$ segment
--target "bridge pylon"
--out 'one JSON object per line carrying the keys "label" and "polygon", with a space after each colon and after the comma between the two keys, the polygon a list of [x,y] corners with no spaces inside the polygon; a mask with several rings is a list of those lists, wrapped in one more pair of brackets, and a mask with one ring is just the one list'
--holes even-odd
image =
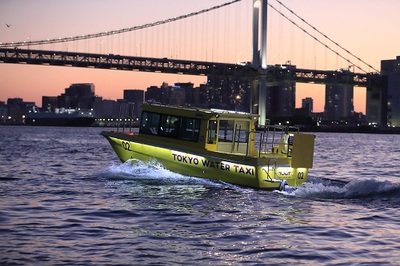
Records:
{"label": "bridge pylon", "polygon": [[[267,22],[268,0],[253,0],[253,21],[252,25],[253,29],[253,53],[252,64],[254,68],[261,70],[267,70]],[[267,89],[267,84],[265,75],[261,75],[251,83],[251,113],[259,114],[259,125],[265,125],[266,121],[266,117]]]}

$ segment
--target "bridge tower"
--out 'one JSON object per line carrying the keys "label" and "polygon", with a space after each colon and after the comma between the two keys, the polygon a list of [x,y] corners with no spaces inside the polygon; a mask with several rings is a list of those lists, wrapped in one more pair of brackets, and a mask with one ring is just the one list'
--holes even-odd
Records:
{"label": "bridge tower", "polygon": [[[253,51],[252,66],[262,71],[267,69],[267,14],[268,0],[253,0]],[[265,125],[266,121],[266,114],[267,92],[267,84],[265,75],[263,75],[257,79],[253,80],[251,86],[251,112],[260,115],[259,121],[259,125]]]}

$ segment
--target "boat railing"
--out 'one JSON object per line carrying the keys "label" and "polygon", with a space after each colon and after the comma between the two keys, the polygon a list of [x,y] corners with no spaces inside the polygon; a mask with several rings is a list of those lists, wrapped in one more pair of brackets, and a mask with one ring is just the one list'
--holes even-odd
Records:
{"label": "boat railing", "polygon": [[[278,151],[283,154],[285,153],[290,155],[288,147],[288,139],[290,133],[299,132],[299,126],[273,125],[268,125],[260,130],[248,131],[244,130],[239,126],[236,125],[232,133],[232,140],[231,153],[243,154],[261,157],[263,155],[277,153]],[[249,147],[250,143],[252,143],[253,147]]]}
{"label": "boat railing", "polygon": [[254,133],[255,147],[254,147],[257,152],[258,157],[260,157],[264,154],[270,154],[275,153],[279,147],[287,145],[287,139],[290,133],[299,132],[299,126],[275,125],[266,125],[263,129],[255,131],[249,132],[250,135]]}
{"label": "boat railing", "polygon": [[[130,102],[128,103],[121,103],[119,107],[119,113],[117,127],[117,132],[124,132],[129,129],[128,133],[131,133],[133,128],[134,115],[134,111],[135,103]],[[128,124],[126,123],[129,122]]]}

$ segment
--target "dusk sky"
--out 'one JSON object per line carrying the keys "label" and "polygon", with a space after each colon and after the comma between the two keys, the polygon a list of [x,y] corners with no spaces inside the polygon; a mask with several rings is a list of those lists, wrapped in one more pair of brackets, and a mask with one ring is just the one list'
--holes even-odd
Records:
{"label": "dusk sky", "polygon": [[[31,46],[32,49],[40,49],[126,55],[236,63],[251,60],[251,0],[244,0],[230,6],[191,18],[148,29],[98,39],[69,43]],[[0,0],[0,42],[33,41],[90,34],[138,26],[175,17],[215,6],[230,1],[226,0],[155,0],[151,1],[127,0],[70,0],[66,1],[42,0],[29,1],[23,0]],[[320,31],[376,69],[380,70],[380,60],[394,59],[400,55],[400,21],[397,16],[400,9],[400,0],[338,0],[332,1],[310,0],[281,0],[281,2]],[[145,89],[152,85],[160,86],[164,81],[172,85],[175,82],[193,82],[197,86],[205,81],[204,77],[181,75],[49,66],[40,66],[0,63],[0,101],[7,101],[7,98],[21,97],[26,101],[33,101],[41,107],[41,96],[58,96],[73,83],[95,83],[95,93],[105,99],[114,99],[122,98],[124,89]],[[270,7],[268,13],[268,64],[282,64],[288,62],[300,68],[327,70],[349,68],[350,64],[304,33]],[[324,111],[324,86],[298,83],[296,93],[296,107],[301,107],[301,99],[308,97],[314,98],[314,111]],[[367,72],[375,71],[352,57],[314,31],[274,0],[268,0],[271,4],[333,49]],[[355,87],[355,111],[365,112],[365,88]],[[350,67],[352,71],[363,73],[360,69]]]}

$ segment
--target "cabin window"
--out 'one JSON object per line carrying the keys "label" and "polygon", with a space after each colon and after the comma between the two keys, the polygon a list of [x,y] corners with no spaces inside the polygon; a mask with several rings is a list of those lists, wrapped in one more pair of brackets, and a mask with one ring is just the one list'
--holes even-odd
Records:
{"label": "cabin window", "polygon": [[200,120],[198,119],[181,117],[181,123],[180,138],[187,140],[196,141],[198,141],[200,128]]}
{"label": "cabin window", "polygon": [[233,141],[237,142],[246,143],[248,139],[248,134],[250,123],[246,121],[238,121],[230,120],[220,120],[219,123],[218,141],[221,142],[233,142]]}
{"label": "cabin window", "polygon": [[153,113],[149,112],[142,112],[142,118],[139,132],[147,134],[158,135],[166,137],[175,138],[192,141],[198,141],[199,137],[200,127],[200,119],[191,118]]}
{"label": "cabin window", "polygon": [[179,135],[180,127],[180,118],[176,116],[165,115],[161,115],[160,135],[165,136],[171,137],[178,138],[180,134]]}
{"label": "cabin window", "polygon": [[232,120],[220,120],[219,123],[218,142],[232,142],[233,138],[234,121]]}
{"label": "cabin window", "polygon": [[158,135],[158,132],[160,120],[160,114],[153,113],[149,112],[143,112],[142,114],[140,130],[139,132],[142,133],[156,135]]}
{"label": "cabin window", "polygon": [[215,120],[210,120],[208,124],[208,134],[207,143],[210,144],[216,144],[216,137],[217,125],[217,121]]}

